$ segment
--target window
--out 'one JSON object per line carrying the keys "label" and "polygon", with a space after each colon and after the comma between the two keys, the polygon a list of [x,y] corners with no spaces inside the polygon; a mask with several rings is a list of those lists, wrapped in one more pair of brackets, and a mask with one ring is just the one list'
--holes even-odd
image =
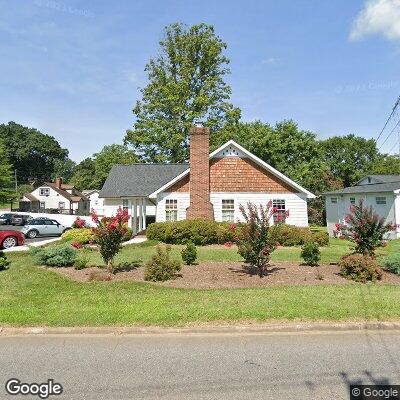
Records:
{"label": "window", "polygon": [[331,197],[331,203],[333,204],[337,204],[337,197]]}
{"label": "window", "polygon": [[40,206],[39,204],[40,209],[45,209],[45,202],[40,202]]}
{"label": "window", "polygon": [[50,189],[48,188],[40,188],[39,191],[40,196],[49,196],[50,194]]}
{"label": "window", "polygon": [[285,222],[286,216],[285,211],[286,213],[286,209],[285,200],[283,199],[274,199],[273,202],[273,208],[277,209],[277,211],[278,212],[274,213],[274,223],[283,222]]}
{"label": "window", "polygon": [[178,213],[178,207],[177,200],[175,199],[166,199],[165,206],[166,217],[166,221],[177,221]]}
{"label": "window", "polygon": [[129,209],[129,200],[127,199],[123,199],[122,202],[123,209],[124,211],[128,211]]}
{"label": "window", "polygon": [[387,204],[386,199],[386,197],[376,197],[376,204],[379,205],[385,205]]}
{"label": "window", "polygon": [[355,205],[355,204],[356,200],[355,202],[355,197],[350,197],[350,204]]}
{"label": "window", "polygon": [[58,204],[58,208],[62,210],[65,209],[65,202],[59,202]]}
{"label": "window", "polygon": [[222,202],[222,221],[225,222],[234,222],[234,200],[232,199],[223,199]]}
{"label": "window", "polygon": [[97,206],[98,204],[98,200],[95,200],[94,204]]}

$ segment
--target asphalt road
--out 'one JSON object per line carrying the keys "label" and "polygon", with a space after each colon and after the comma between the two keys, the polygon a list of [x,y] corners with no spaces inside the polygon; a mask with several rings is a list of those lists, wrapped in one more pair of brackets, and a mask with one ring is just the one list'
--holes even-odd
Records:
{"label": "asphalt road", "polygon": [[349,383],[383,383],[400,384],[400,333],[384,331],[355,333],[255,334],[235,335],[219,334],[205,334],[113,336],[42,336],[0,337],[0,399],[22,398],[26,399],[35,398],[28,396],[10,396],[5,394],[4,383],[13,376],[25,382],[43,382],[51,378],[63,385],[64,393],[54,398],[74,400],[88,399],[105,400],[146,399],[255,399],[305,399],[326,400],[349,399]]}
{"label": "asphalt road", "polygon": [[[0,231],[20,231],[22,227],[20,226],[4,225],[0,225]],[[40,237],[33,239],[26,239],[25,242],[27,244],[38,242],[49,239],[49,238],[53,238],[55,236],[49,236],[47,237]]]}

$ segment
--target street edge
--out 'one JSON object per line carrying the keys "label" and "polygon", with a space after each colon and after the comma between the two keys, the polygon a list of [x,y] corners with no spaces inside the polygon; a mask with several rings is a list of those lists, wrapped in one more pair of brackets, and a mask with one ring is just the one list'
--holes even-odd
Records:
{"label": "street edge", "polygon": [[348,331],[352,332],[357,331],[400,331],[400,322],[382,322],[354,322],[332,323],[288,323],[237,325],[221,325],[213,326],[209,325],[197,326],[171,327],[143,326],[111,327],[7,327],[0,327],[0,336],[35,335],[112,335],[116,336],[121,335],[138,335],[163,334],[161,335],[176,334],[260,334],[316,332],[326,332],[331,333]]}

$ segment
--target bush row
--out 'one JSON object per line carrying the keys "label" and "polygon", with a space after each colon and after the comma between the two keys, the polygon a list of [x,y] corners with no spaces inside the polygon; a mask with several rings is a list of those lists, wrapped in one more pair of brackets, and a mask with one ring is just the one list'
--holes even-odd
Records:
{"label": "bush row", "polygon": [[[83,245],[90,243],[95,243],[95,236],[91,228],[74,228],[70,229],[63,233],[61,237],[63,241],[70,242],[68,241],[79,243]],[[127,228],[127,232],[124,237],[124,241],[131,239],[133,233],[131,228]]]}
{"label": "bush row", "polygon": [[[170,244],[185,244],[190,241],[197,245],[218,244],[235,241],[235,237],[240,235],[241,224],[235,224],[236,230],[232,229],[232,224],[221,222],[202,220],[182,220],[184,221],[153,223],[147,227],[147,238]],[[314,242],[321,246],[326,246],[329,242],[329,237],[327,232],[311,232],[309,228],[301,228],[290,225],[282,224],[271,226],[270,233],[273,241],[283,246],[300,246],[308,242]]]}

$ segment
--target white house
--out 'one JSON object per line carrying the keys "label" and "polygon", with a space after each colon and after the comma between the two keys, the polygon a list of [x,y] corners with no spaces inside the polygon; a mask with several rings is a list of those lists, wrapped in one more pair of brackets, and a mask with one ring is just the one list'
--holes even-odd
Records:
{"label": "white house", "polygon": [[86,196],[77,190],[71,185],[63,184],[61,178],[57,178],[55,182],[46,182],[41,185],[29,193],[25,193],[22,198],[19,205],[20,211],[33,212],[55,212],[66,214],[88,215],[90,211],[90,201]]}
{"label": "white house", "polygon": [[307,199],[314,198],[314,195],[233,141],[229,141],[209,155],[209,129],[202,127],[193,127],[190,133],[190,164],[148,164],[118,165],[113,167],[99,195],[104,201],[103,205],[106,216],[114,214],[120,206],[129,211],[134,232],[143,231],[148,223],[155,222],[202,218],[236,222],[243,220],[238,207],[249,202],[266,205],[270,201],[283,213],[289,209],[289,215],[286,219],[286,223],[303,227],[308,226],[307,207]]}
{"label": "white house", "polygon": [[94,189],[92,190],[83,190],[82,192],[90,201],[90,210],[95,212],[98,216],[103,216],[105,215],[104,204],[104,199],[99,197],[99,194],[100,190]]}
{"label": "white house", "polygon": [[326,204],[326,216],[329,235],[334,237],[335,223],[344,223],[345,216],[349,214],[351,205],[358,204],[361,199],[366,206],[372,206],[375,212],[382,217],[384,217],[387,223],[392,223],[397,225],[397,230],[389,234],[389,238],[400,238],[400,175],[369,175],[357,182],[354,186],[331,192],[324,193]]}

